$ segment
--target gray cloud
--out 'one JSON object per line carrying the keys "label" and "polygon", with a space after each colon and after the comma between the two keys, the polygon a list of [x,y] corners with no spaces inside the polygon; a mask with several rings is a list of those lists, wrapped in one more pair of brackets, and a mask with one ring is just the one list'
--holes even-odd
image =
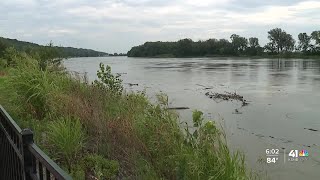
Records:
{"label": "gray cloud", "polygon": [[135,45],[139,45],[147,41],[154,41],[158,40],[165,41],[176,40],[182,38],[189,37],[195,40],[211,38],[228,38],[233,32],[247,37],[252,36],[259,37],[262,43],[266,43],[267,31],[277,26],[285,29],[296,37],[299,32],[311,32],[320,26],[320,0],[305,1],[301,0],[286,0],[282,1],[276,0],[263,1],[249,0],[201,0],[197,1],[191,0],[79,0],[1,0],[0,5],[0,21],[1,25],[0,32],[2,36],[45,44],[51,40],[59,45],[92,48],[109,52],[125,52]]}

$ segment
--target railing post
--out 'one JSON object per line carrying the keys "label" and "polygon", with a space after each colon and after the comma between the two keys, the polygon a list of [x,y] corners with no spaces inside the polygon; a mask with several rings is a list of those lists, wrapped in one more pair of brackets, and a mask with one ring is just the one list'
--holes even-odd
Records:
{"label": "railing post", "polygon": [[23,165],[25,177],[25,180],[31,180],[30,174],[28,174],[28,172],[32,172],[32,174],[34,170],[33,166],[34,162],[32,162],[33,160],[31,152],[28,150],[28,146],[34,142],[33,137],[33,132],[29,129],[23,129],[21,132],[23,147]]}

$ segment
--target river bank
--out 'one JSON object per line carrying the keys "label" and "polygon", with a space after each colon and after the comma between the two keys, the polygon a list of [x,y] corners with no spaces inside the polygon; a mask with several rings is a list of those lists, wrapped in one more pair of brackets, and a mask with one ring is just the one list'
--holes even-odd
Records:
{"label": "river bank", "polygon": [[[319,113],[315,107],[319,106],[320,93],[319,75],[320,61],[311,59],[306,60],[298,59],[244,59],[240,60],[229,58],[181,58],[177,59],[159,58],[132,58],[122,57],[110,58],[79,58],[66,60],[64,64],[69,71],[86,72],[89,80],[95,80],[97,67],[100,62],[111,65],[114,72],[122,74],[123,83],[128,92],[145,91],[147,96],[154,102],[156,93],[163,92],[168,93],[170,107],[187,107],[191,109],[178,110],[180,120],[192,124],[192,110],[198,109],[204,112],[204,119],[213,119],[226,131],[227,141],[231,150],[240,150],[245,153],[247,165],[255,169],[263,169],[263,173],[267,172],[269,179],[300,179],[306,177],[310,179],[316,179],[319,167],[317,163],[320,159],[316,154],[319,152],[318,132],[307,129],[320,129],[318,121]],[[311,152],[309,160],[302,163],[284,162],[284,159],[291,149],[305,149]],[[223,94],[227,92],[236,93],[242,96],[250,104],[242,107],[243,101],[223,101],[205,96],[207,92]],[[257,162],[261,159],[265,160],[265,150],[269,148],[279,148],[281,154],[279,162],[275,164],[266,164]],[[128,83],[139,85],[132,86]]]}
{"label": "river bank", "polygon": [[[90,178],[107,179],[127,178],[132,179],[179,179],[183,178],[200,179],[248,179],[257,177],[246,167],[243,154],[237,151],[230,151],[225,140],[223,132],[216,125],[214,121],[204,121],[203,113],[195,110],[192,115],[193,123],[181,124],[176,112],[169,108],[168,96],[162,94],[157,96],[157,103],[151,103],[144,91],[140,92],[129,92],[123,91],[123,86],[119,76],[111,74],[111,67],[101,64],[97,76],[97,81],[90,83],[86,77],[76,73],[68,73],[59,64],[49,60],[40,65],[39,61],[26,54],[19,54],[10,59],[10,64],[1,70],[3,74],[0,78],[0,102],[8,111],[22,128],[31,127],[35,135],[35,140],[44,151],[76,179],[86,179]],[[191,125],[192,131],[188,130]]]}

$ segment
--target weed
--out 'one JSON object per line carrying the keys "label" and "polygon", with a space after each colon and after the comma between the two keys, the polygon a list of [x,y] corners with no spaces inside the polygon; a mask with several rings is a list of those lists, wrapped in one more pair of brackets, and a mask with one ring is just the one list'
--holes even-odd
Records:
{"label": "weed", "polygon": [[60,160],[66,163],[68,167],[69,171],[71,171],[72,165],[77,161],[84,146],[86,136],[82,127],[82,125],[78,119],[68,118],[62,118],[51,123],[48,128],[48,146],[52,146],[54,151],[50,152],[56,157],[61,157]]}

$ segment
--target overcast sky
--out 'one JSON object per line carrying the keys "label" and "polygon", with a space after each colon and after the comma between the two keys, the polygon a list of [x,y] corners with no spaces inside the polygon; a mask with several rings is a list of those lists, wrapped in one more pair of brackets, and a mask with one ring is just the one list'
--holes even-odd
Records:
{"label": "overcast sky", "polygon": [[309,33],[315,30],[320,30],[320,0],[313,0],[309,1],[303,0],[223,0],[0,0],[0,36],[38,43],[45,44],[51,40],[57,45],[90,48],[107,52],[126,52],[133,46],[142,44],[147,41],[175,41],[182,38],[191,38],[196,41],[211,38],[229,38],[232,32],[247,37],[258,37],[263,46],[267,41],[267,31],[272,28],[279,27],[284,29],[296,39],[299,32],[305,32]]}

